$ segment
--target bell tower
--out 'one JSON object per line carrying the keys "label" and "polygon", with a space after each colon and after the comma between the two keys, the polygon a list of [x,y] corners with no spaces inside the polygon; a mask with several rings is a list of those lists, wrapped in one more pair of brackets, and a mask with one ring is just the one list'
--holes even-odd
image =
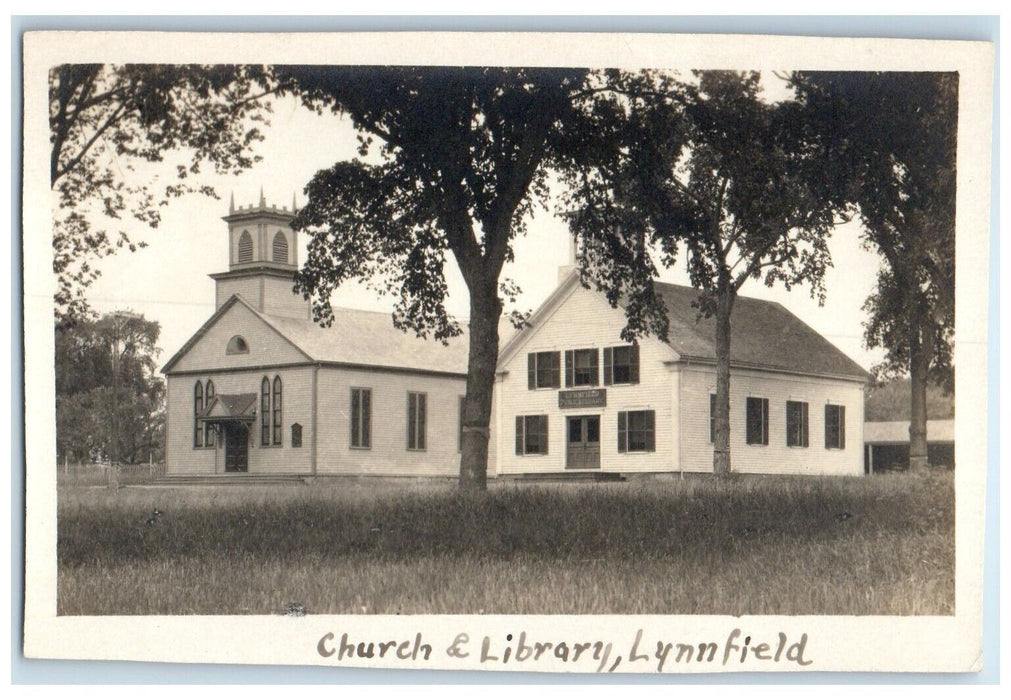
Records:
{"label": "bell tower", "polygon": [[236,208],[233,194],[230,201],[229,212],[223,219],[228,226],[229,270],[210,275],[216,284],[216,307],[220,308],[233,294],[238,294],[259,311],[266,314],[298,318],[311,318],[309,302],[292,291],[294,274],[298,266],[297,232],[290,226],[295,214],[295,200],[293,195],[291,209],[267,204],[261,187],[259,203]]}

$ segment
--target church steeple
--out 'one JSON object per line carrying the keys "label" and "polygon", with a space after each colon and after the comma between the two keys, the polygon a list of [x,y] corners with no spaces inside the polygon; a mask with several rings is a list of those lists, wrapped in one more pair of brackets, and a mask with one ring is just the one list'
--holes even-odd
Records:
{"label": "church steeple", "polygon": [[262,312],[309,319],[309,303],[292,292],[293,276],[298,267],[297,258],[297,232],[290,226],[295,213],[287,208],[268,204],[261,186],[258,204],[235,207],[234,192],[230,198],[229,213],[223,219],[228,226],[229,271],[211,275],[217,286],[217,306],[221,305],[233,294],[241,294],[249,303]]}

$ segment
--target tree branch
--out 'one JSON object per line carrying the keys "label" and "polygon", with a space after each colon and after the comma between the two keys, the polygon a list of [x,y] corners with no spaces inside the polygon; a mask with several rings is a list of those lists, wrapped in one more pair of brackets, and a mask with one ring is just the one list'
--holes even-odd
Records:
{"label": "tree branch", "polygon": [[97,129],[94,135],[89,139],[75,156],[65,165],[61,168],[53,172],[51,186],[54,185],[59,178],[74,168],[83,158],[102,134],[118,121],[125,109],[125,103],[121,103],[111,115],[110,115],[103,125]]}

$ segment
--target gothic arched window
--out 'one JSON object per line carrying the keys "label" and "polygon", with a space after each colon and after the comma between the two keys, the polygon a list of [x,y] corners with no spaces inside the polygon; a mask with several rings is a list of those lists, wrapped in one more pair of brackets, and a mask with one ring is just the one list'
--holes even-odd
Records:
{"label": "gothic arched window", "polygon": [[253,241],[252,237],[248,231],[243,231],[238,241],[237,260],[238,264],[253,262]]}
{"label": "gothic arched window", "polygon": [[[203,427],[204,433],[204,445],[208,447],[214,447],[214,436],[213,429],[210,424],[205,422]],[[214,381],[208,380],[206,384],[205,395],[205,408],[209,408],[215,395]]]}
{"label": "gothic arched window", "polygon": [[279,376],[275,376],[273,384],[273,445],[282,445],[282,384]]}
{"label": "gothic arched window", "polygon": [[270,381],[267,377],[263,377],[261,384],[261,399],[260,414],[261,422],[261,446],[267,446],[270,444],[270,422],[271,418],[270,409]]}
{"label": "gothic arched window", "polygon": [[204,435],[203,427],[200,424],[199,417],[203,410],[204,406],[204,397],[203,386],[201,382],[197,381],[195,385],[194,392],[194,447],[202,447],[204,443],[203,439]]}
{"label": "gothic arched window", "polygon": [[278,231],[273,238],[272,249],[272,261],[286,264],[289,262],[288,245],[287,239],[283,232]]}

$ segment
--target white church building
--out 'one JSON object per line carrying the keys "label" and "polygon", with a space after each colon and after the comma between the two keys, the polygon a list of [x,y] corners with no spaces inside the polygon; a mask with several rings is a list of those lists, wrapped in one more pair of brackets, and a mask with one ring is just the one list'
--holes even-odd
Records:
{"label": "white church building", "polygon": [[[266,205],[262,197],[258,205],[230,209],[228,217],[229,271],[211,275],[216,284],[216,311],[162,369],[167,379],[166,476],[170,477],[271,476],[457,476],[460,456],[460,418],[467,368],[467,338],[459,336],[445,345],[395,330],[389,314],[334,308],[334,325],[324,329],[312,321],[309,302],[291,291],[298,247],[290,210]],[[620,341],[625,310],[612,308],[600,293],[583,288],[571,265],[560,270],[559,285],[519,332],[503,333],[490,427],[489,476],[709,472],[712,468],[712,409],[715,392],[714,321],[697,318],[695,289],[656,282],[670,317],[669,343],[646,337],[635,346]],[[732,318],[731,449],[734,472],[862,475],[865,370],[779,304],[740,296]]]}

